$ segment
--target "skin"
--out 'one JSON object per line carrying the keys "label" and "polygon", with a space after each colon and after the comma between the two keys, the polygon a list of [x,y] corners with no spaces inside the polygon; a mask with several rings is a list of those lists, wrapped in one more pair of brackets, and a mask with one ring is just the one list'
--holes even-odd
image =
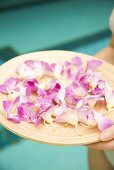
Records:
{"label": "skin", "polygon": [[90,147],[97,150],[110,150],[114,151],[114,124],[113,126],[109,128],[100,134],[100,140],[102,141],[94,144],[88,145]]}
{"label": "skin", "polygon": [[[94,165],[97,165],[97,170],[114,170],[114,166],[113,168],[112,166],[107,159],[103,151],[104,150],[109,150],[114,151],[114,125],[102,132],[101,133],[99,137],[100,138],[100,142],[88,145],[89,165],[90,170],[96,170],[96,166]],[[112,35],[111,41],[109,47],[107,47],[99,52],[95,55],[96,57],[110,63],[114,65],[114,35]]]}

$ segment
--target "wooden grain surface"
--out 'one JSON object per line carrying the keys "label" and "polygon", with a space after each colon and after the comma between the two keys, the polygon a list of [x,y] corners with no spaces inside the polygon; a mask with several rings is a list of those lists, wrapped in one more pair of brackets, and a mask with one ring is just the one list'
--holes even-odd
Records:
{"label": "wooden grain surface", "polygon": [[[77,135],[73,126],[64,127],[64,126],[59,124],[55,124],[55,131],[53,131],[52,127],[49,125],[45,125],[41,124],[37,127],[30,123],[24,122],[17,124],[7,120],[5,116],[2,104],[3,101],[6,97],[2,94],[0,94],[0,123],[6,128],[12,132],[24,138],[26,138],[34,141],[46,143],[56,145],[83,145],[91,143],[98,142],[99,140],[99,136],[100,132],[99,132],[98,128],[93,128],[89,129],[79,125],[79,130],[81,134],[81,136]],[[26,54],[16,57],[8,61],[0,67],[0,84],[2,84],[5,80],[5,79],[14,74],[15,70],[18,65],[26,60],[31,59],[37,59],[49,62],[49,63],[54,62],[62,62],[70,60],[73,57],[78,56],[82,58],[84,64],[86,64],[86,61],[91,59],[91,56],[75,52],[65,51],[41,51],[43,52],[38,52]],[[99,69],[103,72],[104,77],[113,88],[114,88],[114,67],[110,64],[104,62],[101,68]],[[100,105],[97,109],[101,111],[105,112],[104,106]],[[112,112],[112,118],[114,118],[114,114]]]}

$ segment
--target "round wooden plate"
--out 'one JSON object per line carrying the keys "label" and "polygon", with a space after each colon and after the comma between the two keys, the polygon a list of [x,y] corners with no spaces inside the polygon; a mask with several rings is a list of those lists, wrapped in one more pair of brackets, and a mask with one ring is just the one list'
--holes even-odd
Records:
{"label": "round wooden plate", "polygon": [[[22,137],[35,141],[40,142],[57,145],[83,145],[92,143],[100,141],[99,140],[99,136],[100,132],[99,132],[98,128],[91,128],[91,129],[83,127],[84,126],[79,126],[79,130],[81,134],[81,136],[77,135],[77,134],[74,127],[73,126],[69,126],[65,127],[64,126],[59,124],[55,124],[56,127],[55,132],[49,125],[45,125],[41,124],[37,127],[30,123],[22,122],[18,124],[16,124],[12,122],[7,120],[5,116],[2,103],[4,99],[4,95],[0,93],[0,123],[6,128],[12,132]],[[91,59],[91,56],[75,52],[65,51],[41,51],[43,52],[39,52],[31,53],[19,56],[12,59],[7,62],[0,67],[0,84],[2,84],[5,80],[6,79],[14,74],[15,70],[18,65],[26,60],[33,59],[43,60],[51,63],[52,62],[62,62],[70,60],[73,57],[77,56],[81,57],[84,63]],[[104,77],[113,88],[114,88],[114,67],[110,64],[104,62],[101,68],[99,69],[103,72]],[[103,106],[99,106],[98,110],[101,111],[105,112],[106,111]]]}

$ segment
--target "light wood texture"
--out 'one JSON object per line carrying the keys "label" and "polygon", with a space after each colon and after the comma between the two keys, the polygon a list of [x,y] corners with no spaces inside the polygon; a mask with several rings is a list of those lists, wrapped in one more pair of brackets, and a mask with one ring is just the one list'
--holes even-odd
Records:
{"label": "light wood texture", "polygon": [[[80,136],[75,132],[75,128],[73,126],[63,127],[65,126],[59,124],[55,124],[56,127],[55,132],[49,125],[43,126],[45,125],[41,124],[37,127],[30,123],[22,122],[18,124],[12,123],[13,122],[7,120],[5,116],[2,104],[2,102],[5,98],[4,94],[0,94],[0,123],[6,128],[16,134],[22,137],[35,141],[40,142],[57,145],[83,145],[91,143],[98,142],[99,140],[99,135],[100,133],[98,129],[96,128],[89,129],[81,126],[79,126],[79,130],[82,135]],[[5,79],[14,74],[15,70],[18,65],[26,60],[31,59],[37,59],[46,61],[51,63],[52,62],[62,62],[70,60],[72,57],[79,56],[82,58],[84,64],[86,64],[86,61],[91,59],[91,56],[74,52],[66,51],[43,51],[41,52],[31,53],[22,55],[14,58],[10,60],[4,64],[0,67],[0,76],[1,74],[0,80],[0,84],[2,84],[5,80]],[[110,64],[104,62],[102,67],[99,69],[103,72],[104,77],[113,88],[114,88],[114,67]],[[97,110],[105,112],[104,106],[100,105],[97,109]],[[113,114],[112,112],[112,118],[114,118]]]}

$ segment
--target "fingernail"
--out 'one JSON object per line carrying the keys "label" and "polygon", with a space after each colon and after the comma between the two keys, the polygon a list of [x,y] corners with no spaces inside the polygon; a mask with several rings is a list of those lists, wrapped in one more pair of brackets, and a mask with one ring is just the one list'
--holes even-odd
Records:
{"label": "fingernail", "polygon": [[107,141],[110,136],[109,135],[106,131],[104,134],[103,132],[100,136],[101,141]]}

